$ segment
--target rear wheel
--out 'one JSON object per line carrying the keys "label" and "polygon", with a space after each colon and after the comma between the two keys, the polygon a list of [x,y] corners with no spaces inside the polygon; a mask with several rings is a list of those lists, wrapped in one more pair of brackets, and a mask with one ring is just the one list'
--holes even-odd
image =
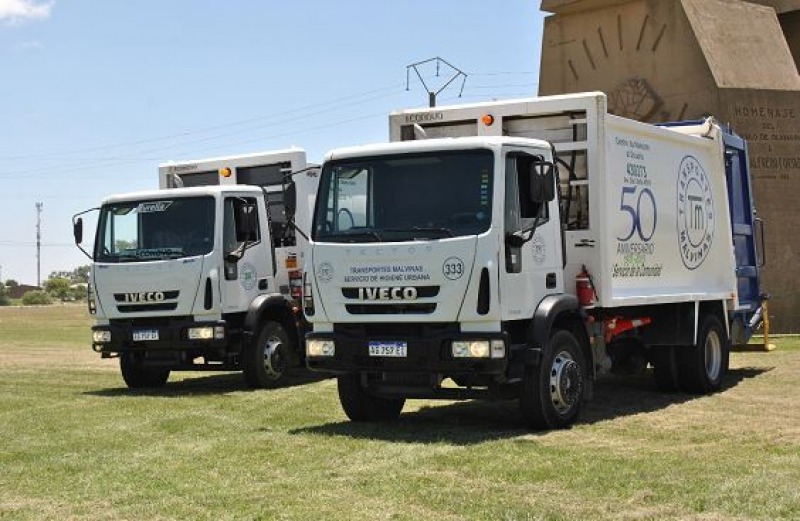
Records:
{"label": "rear wheel", "polygon": [[576,421],[581,409],[587,385],[587,365],[578,340],[572,332],[565,330],[558,330],[553,333],[547,346],[543,350],[540,366],[526,368],[523,378],[520,405],[524,422],[536,430],[566,428]]}
{"label": "rear wheel", "polygon": [[279,322],[270,321],[265,323],[261,329],[255,343],[246,348],[243,354],[242,363],[243,374],[248,385],[254,388],[270,388],[278,386],[284,382],[290,362],[290,355],[291,341],[288,334]]}
{"label": "rear wheel", "polygon": [[170,373],[168,369],[153,368],[144,366],[144,357],[133,353],[128,352],[120,354],[120,368],[123,379],[128,387],[136,389],[143,388],[151,388],[163,386],[168,380]]}
{"label": "rear wheel", "polygon": [[680,385],[685,392],[701,394],[720,390],[722,379],[728,368],[730,352],[730,342],[720,321],[715,314],[707,314],[702,319],[697,345],[692,348],[679,349],[677,356]]}
{"label": "rear wheel", "polygon": [[399,417],[405,402],[405,398],[385,398],[369,394],[362,384],[361,377],[357,372],[338,376],[338,393],[343,410],[350,420],[357,422],[391,421]]}

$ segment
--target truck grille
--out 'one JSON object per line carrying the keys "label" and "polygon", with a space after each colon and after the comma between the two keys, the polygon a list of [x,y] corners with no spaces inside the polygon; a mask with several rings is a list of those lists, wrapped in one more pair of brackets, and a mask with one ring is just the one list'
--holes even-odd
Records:
{"label": "truck grille", "polygon": [[155,311],[172,311],[177,309],[177,302],[172,303],[143,304],[127,305],[118,305],[117,308],[120,313],[152,312]]}
{"label": "truck grille", "polygon": [[395,304],[347,304],[345,307],[348,313],[356,315],[366,315],[370,314],[375,315],[400,314],[433,314],[436,310],[436,303],[397,303]]}

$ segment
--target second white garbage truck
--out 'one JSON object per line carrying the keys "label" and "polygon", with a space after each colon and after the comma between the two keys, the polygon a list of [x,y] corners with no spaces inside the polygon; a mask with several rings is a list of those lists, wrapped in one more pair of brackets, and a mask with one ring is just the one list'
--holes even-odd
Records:
{"label": "second white garbage truck", "polygon": [[330,151],[322,167],[304,283],[303,307],[314,330],[307,335],[306,360],[311,369],[338,375],[338,393],[345,412],[355,422],[397,418],[407,398],[518,398],[525,421],[534,428],[561,428],[575,422],[596,376],[610,371],[637,372],[651,363],[659,388],[704,393],[719,389],[728,366],[731,336],[741,340],[757,325],[760,303],[755,214],[753,209],[745,142],[710,120],[667,126],[645,124],[608,114],[605,94],[591,93],[482,104],[403,111],[390,115],[391,143]]}
{"label": "second white garbage truck", "polygon": [[[104,358],[119,358],[123,380],[131,388],[152,387],[164,384],[172,371],[241,370],[252,387],[271,387],[281,382],[292,365],[303,365],[303,338],[306,328],[299,305],[306,241],[294,228],[309,233],[310,211],[316,191],[318,168],[307,165],[304,150],[294,149],[256,154],[167,163],[159,167],[160,190],[112,195],[101,203],[93,249],[89,291],[89,312],[94,318],[92,346]],[[75,241],[80,245],[83,239],[83,218],[75,216]],[[292,212],[297,207],[295,226],[291,226]]]}

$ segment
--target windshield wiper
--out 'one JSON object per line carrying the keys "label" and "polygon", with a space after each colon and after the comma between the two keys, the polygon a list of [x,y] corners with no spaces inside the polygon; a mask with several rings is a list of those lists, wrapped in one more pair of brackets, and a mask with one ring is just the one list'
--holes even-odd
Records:
{"label": "windshield wiper", "polygon": [[[390,228],[383,230],[389,232],[420,232],[425,233],[440,234],[446,237],[455,237],[454,233],[451,229],[444,227],[428,227],[412,226],[414,227],[402,228]],[[421,237],[424,238],[432,238],[430,237]],[[414,237],[415,239],[418,237]]]}
{"label": "windshield wiper", "polygon": [[377,232],[369,230],[361,230],[361,231],[350,233],[346,233],[346,232],[322,236],[321,239],[334,240],[340,240],[344,242],[356,242],[367,239],[373,239],[374,242],[383,242],[383,238]]}

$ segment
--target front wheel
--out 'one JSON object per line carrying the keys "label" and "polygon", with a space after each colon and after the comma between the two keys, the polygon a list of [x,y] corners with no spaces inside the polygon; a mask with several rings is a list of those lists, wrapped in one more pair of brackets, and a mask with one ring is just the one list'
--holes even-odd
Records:
{"label": "front wheel", "polygon": [[259,333],[255,343],[247,347],[243,353],[242,362],[243,374],[248,385],[254,388],[270,388],[278,386],[285,381],[288,368],[290,364],[290,357],[291,341],[288,334],[281,324],[277,322],[271,321],[264,324]]}
{"label": "front wheel", "polygon": [[524,422],[537,430],[566,428],[576,421],[583,403],[588,378],[587,365],[578,340],[572,332],[565,330],[558,330],[551,335],[548,345],[544,346],[539,366],[526,368],[523,377],[520,404]]}
{"label": "front wheel", "polygon": [[138,356],[134,353],[127,352],[120,355],[120,368],[123,379],[128,387],[134,389],[151,388],[163,386],[168,380],[170,373],[168,369],[151,368],[144,365],[143,358]]}
{"label": "front wheel", "polygon": [[350,373],[338,377],[338,393],[343,410],[350,420],[357,422],[391,421],[399,417],[405,402],[405,398],[385,398],[369,394],[362,384],[360,373]]}
{"label": "front wheel", "polygon": [[707,314],[702,319],[697,345],[693,347],[679,349],[678,354],[679,375],[681,388],[688,393],[703,394],[713,392],[720,389],[723,377],[728,370],[730,351],[730,342],[720,321],[715,314]]}

